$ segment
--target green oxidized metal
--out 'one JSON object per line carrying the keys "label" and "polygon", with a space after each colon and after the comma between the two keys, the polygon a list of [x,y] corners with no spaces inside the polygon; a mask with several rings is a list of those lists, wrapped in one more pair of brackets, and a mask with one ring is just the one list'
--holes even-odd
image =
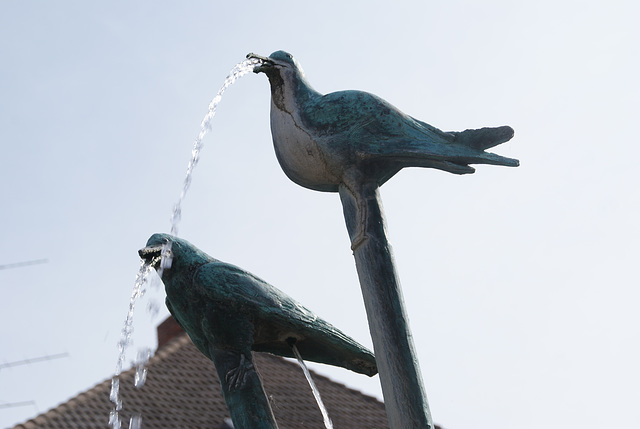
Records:
{"label": "green oxidized metal", "polygon": [[283,170],[292,181],[304,187],[320,191],[339,192],[358,272],[378,366],[389,422],[392,429],[406,428],[425,429],[433,426],[406,316],[398,277],[385,230],[385,223],[378,188],[404,167],[433,168],[456,174],[467,174],[476,171],[469,164],[489,164],[515,167],[520,163],[516,160],[489,153],[485,150],[510,140],[515,132],[508,126],[467,130],[460,132],[446,132],[405,114],[377,96],[361,91],[343,91],[322,95],[310,86],[298,62],[289,53],[278,51],[267,57],[251,54],[246,57],[260,59],[263,63],[254,68],[254,72],[267,74],[271,89],[271,132],[276,155]]}
{"label": "green oxidized metal", "polygon": [[258,376],[253,366],[251,351],[260,351],[293,358],[292,347],[294,343],[305,360],[343,367],[370,376],[377,374],[376,360],[371,352],[273,286],[239,267],[214,259],[185,240],[166,234],[155,234],[147,241],[147,246],[139,251],[141,257],[150,262],[155,260],[157,265],[164,245],[171,243],[171,266],[163,270],[162,279],[167,294],[166,305],[178,323],[184,328],[200,351],[214,362],[222,384],[224,396],[236,428],[271,428],[276,426]]}

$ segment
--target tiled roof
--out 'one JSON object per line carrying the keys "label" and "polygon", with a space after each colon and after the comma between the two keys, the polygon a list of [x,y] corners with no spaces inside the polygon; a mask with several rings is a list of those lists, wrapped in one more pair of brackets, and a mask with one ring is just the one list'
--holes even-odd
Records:
{"label": "tiled roof", "polygon": [[[227,427],[223,422],[230,417],[221,394],[220,384],[213,364],[198,351],[186,334],[182,333],[159,349],[149,362],[147,381],[140,390],[133,387],[135,368],[122,373],[120,379],[120,391],[124,406],[121,413],[122,429],[127,429],[132,414],[141,413],[143,428],[220,429]],[[254,353],[254,362],[263,381],[263,385],[271,404],[278,425],[280,429],[324,428],[322,417],[305,378],[297,363],[265,353]],[[63,404],[25,423],[18,425],[13,429],[108,429],[108,418],[112,405],[109,399],[111,384],[110,378]],[[388,428],[384,404],[375,399],[315,373],[313,377],[336,429],[377,429]]]}

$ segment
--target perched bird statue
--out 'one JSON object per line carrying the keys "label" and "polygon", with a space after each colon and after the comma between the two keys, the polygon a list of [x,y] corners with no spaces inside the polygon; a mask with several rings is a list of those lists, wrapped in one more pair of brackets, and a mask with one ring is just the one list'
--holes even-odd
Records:
{"label": "perched bird statue", "polygon": [[[405,114],[381,98],[365,92],[352,90],[335,92],[324,95],[314,90],[309,84],[299,63],[288,52],[278,51],[266,58],[252,53],[246,57],[262,60],[254,69],[254,73],[266,73],[271,87],[271,108],[270,119],[273,142],[278,160],[286,175],[297,184],[318,191],[338,192],[342,185],[353,195],[360,195],[363,186],[380,186],[404,167],[423,167],[434,168],[457,174],[467,174],[476,171],[468,164],[490,164],[506,166],[519,166],[519,161],[484,151],[509,140],[515,132],[508,126],[467,130],[460,132],[445,132]],[[367,216],[364,201],[357,201],[361,226],[365,225]],[[356,247],[366,238],[362,229],[354,239],[352,247]]]}
{"label": "perched bird statue", "polygon": [[297,184],[314,190],[339,193],[355,259],[374,348],[388,418],[391,429],[433,429],[433,424],[405,311],[398,277],[387,237],[379,190],[380,186],[405,167],[422,167],[433,168],[456,174],[467,174],[476,171],[469,164],[488,164],[516,167],[520,161],[489,153],[485,150],[510,140],[515,132],[508,126],[467,130],[459,132],[445,132],[403,113],[377,96],[361,91],[341,91],[323,95],[310,86],[298,62],[288,52],[278,51],[267,57],[251,54],[246,56],[260,61],[252,71],[268,75],[271,92],[271,132],[277,158],[286,175]]}
{"label": "perched bird statue", "polygon": [[166,234],[153,234],[138,254],[158,270],[163,250],[170,243],[171,265],[163,268],[162,277],[167,296],[166,305],[178,324],[187,332],[198,349],[214,362],[223,387],[223,392],[236,428],[272,428],[268,422],[273,419],[258,377],[253,367],[251,351],[267,352],[293,358],[292,345],[297,347],[302,357],[306,360],[338,366],[370,376],[377,374],[376,359],[371,352],[273,286],[238,267],[212,258],[185,240]]}

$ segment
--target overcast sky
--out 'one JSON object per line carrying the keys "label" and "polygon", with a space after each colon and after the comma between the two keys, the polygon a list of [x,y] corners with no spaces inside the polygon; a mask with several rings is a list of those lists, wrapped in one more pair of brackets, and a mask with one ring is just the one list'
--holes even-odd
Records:
{"label": "overcast sky", "polygon": [[[479,165],[474,175],[461,176],[424,168],[404,170],[382,187],[381,194],[416,348],[434,420],[449,429],[567,428],[634,427],[640,398],[640,293],[637,273],[640,205],[636,164],[640,151],[636,122],[640,115],[638,6],[632,1],[331,1],[168,2],[164,1],[0,1],[0,226],[0,265],[47,258],[48,263],[0,270],[0,364],[67,352],[69,357],[0,370],[0,428],[26,420],[113,376],[118,341],[139,263],[137,252],[153,232],[168,232],[171,209],[177,199],[201,119],[228,72],[250,51],[265,55],[281,49],[291,52],[301,63],[311,84],[322,93],[355,88],[375,93],[411,115],[447,131],[509,124],[517,131],[513,140],[492,150],[521,161],[519,169]],[[269,128],[269,90],[266,76],[249,74],[228,89],[220,105],[184,205],[179,235],[218,259],[241,266],[278,287],[362,343],[371,346],[364,308],[338,195],[306,190],[288,181],[275,159]],[[155,326],[169,313],[165,310],[152,319],[141,304],[137,312],[132,361],[137,347],[155,347]],[[378,380],[315,364],[314,369],[363,392],[381,397]],[[4,407],[30,400],[36,405]]]}

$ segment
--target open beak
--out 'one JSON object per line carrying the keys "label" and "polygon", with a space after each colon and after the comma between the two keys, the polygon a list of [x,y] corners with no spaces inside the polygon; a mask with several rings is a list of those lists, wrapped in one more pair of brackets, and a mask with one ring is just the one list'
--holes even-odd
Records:
{"label": "open beak", "polygon": [[155,245],[149,246],[143,248],[138,251],[139,256],[147,263],[155,266],[161,260],[162,256],[163,245]]}
{"label": "open beak", "polygon": [[270,58],[258,55],[253,53],[246,54],[246,59],[255,59],[261,62],[254,67],[253,72],[256,73],[265,72],[269,68],[274,66],[276,64]]}

